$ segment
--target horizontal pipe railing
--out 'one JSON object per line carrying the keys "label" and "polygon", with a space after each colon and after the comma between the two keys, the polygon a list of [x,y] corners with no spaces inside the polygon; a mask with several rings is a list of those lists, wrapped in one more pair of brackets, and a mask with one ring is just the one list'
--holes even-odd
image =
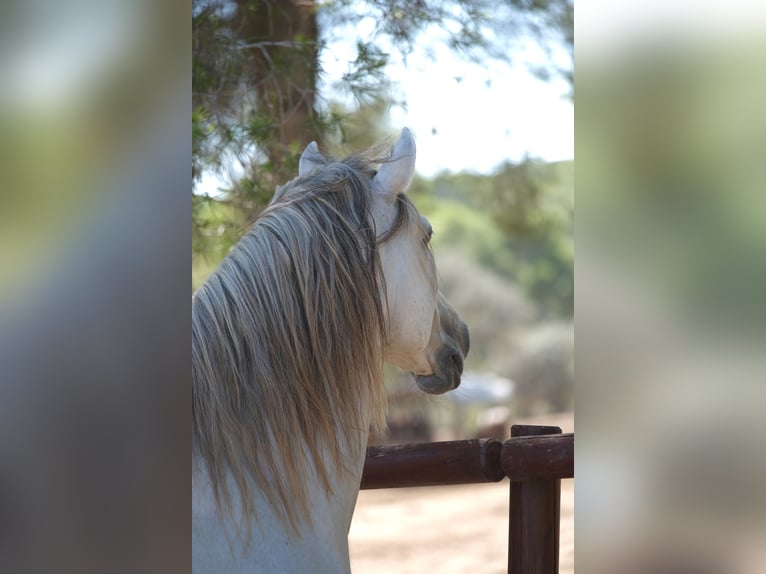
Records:
{"label": "horizontal pipe railing", "polygon": [[559,427],[533,425],[512,425],[510,438],[502,444],[493,438],[431,443],[368,447],[361,485],[361,489],[368,489],[467,484],[498,481],[507,476],[510,480],[508,566],[508,574],[557,574],[559,564],[560,494],[560,479],[574,477],[574,433],[563,434]]}
{"label": "horizontal pipe railing", "polygon": [[368,447],[361,485],[361,489],[369,489],[468,484],[500,481],[505,475],[501,466],[500,456],[502,444],[494,439],[474,439],[467,440],[414,444]]}
{"label": "horizontal pipe railing", "polygon": [[413,444],[368,447],[361,485],[361,489],[373,489],[449,485],[497,482],[508,476],[513,482],[537,479],[573,478],[574,474],[574,433],[567,434],[513,437],[502,443],[494,439],[479,439]]}

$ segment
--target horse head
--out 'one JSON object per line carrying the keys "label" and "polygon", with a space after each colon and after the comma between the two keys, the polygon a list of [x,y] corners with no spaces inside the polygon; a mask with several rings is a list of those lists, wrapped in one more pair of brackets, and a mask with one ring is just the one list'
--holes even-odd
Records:
{"label": "horse head", "polygon": [[[384,359],[413,374],[420,389],[431,394],[441,394],[459,386],[465,357],[469,349],[469,334],[467,328],[454,309],[439,291],[435,261],[429,245],[433,230],[427,219],[421,215],[407,197],[406,192],[415,171],[415,143],[409,130],[404,128],[389,157],[372,177],[371,185],[373,192],[372,219],[379,238],[378,249],[383,277],[381,298],[387,323]],[[299,175],[305,175],[325,162],[313,141],[305,150],[300,160]]]}

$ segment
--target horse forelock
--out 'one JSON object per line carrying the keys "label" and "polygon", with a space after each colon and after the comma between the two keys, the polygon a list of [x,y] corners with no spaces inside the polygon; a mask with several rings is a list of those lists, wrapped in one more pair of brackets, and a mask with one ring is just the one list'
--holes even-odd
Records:
{"label": "horse forelock", "polygon": [[297,529],[298,521],[309,519],[306,483],[307,469],[313,467],[327,492],[332,491],[327,460],[337,469],[344,469],[353,435],[366,430],[369,423],[379,431],[385,422],[385,397],[382,379],[382,353],[385,325],[380,294],[384,286],[377,246],[405,223],[411,206],[402,195],[395,227],[378,235],[371,216],[373,162],[356,156],[328,165],[279,189],[269,207],[260,215],[251,229],[193,296],[192,321],[193,449],[207,470],[219,510],[230,511],[233,503],[227,476],[233,480],[243,511],[243,522],[249,539],[249,519],[254,515],[253,488],[263,493],[277,514]]}

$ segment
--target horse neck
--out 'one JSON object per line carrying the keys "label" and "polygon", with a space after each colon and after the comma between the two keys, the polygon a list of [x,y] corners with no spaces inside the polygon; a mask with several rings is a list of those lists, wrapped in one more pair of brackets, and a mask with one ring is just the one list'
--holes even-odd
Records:
{"label": "horse neck", "polygon": [[[342,447],[349,454],[345,470],[336,467],[327,447],[320,450],[320,456],[328,472],[332,493],[325,491],[315,467],[307,469],[306,481],[310,506],[310,517],[300,520],[300,532],[296,533],[275,513],[261,493],[256,493],[255,507],[258,517],[251,522],[253,529],[250,543],[246,548],[224,534],[231,523],[223,528],[212,502],[212,495],[204,472],[198,465],[193,476],[193,562],[200,571],[229,571],[233,572],[258,570],[265,564],[275,564],[274,572],[318,572],[337,573],[350,572],[348,545],[348,534],[359,490],[369,432],[367,426],[357,432],[348,433],[349,439]],[[234,514],[240,517],[238,503]],[[339,438],[342,433],[339,420]]]}
{"label": "horse neck", "polygon": [[[271,542],[272,548],[285,540],[291,560],[296,556],[306,555],[308,561],[301,563],[299,557],[286,572],[320,572],[337,573],[350,572],[348,534],[359,492],[372,417],[371,413],[365,413],[362,418],[351,423],[341,420],[336,416],[336,437],[344,454],[344,468],[339,468],[328,445],[320,445],[319,458],[327,472],[332,493],[325,489],[315,466],[308,469],[307,483],[310,508],[310,520],[302,520],[298,538],[291,532],[284,531]],[[343,432],[351,428],[353,432]]]}
{"label": "horse neck", "polygon": [[[368,430],[364,429],[350,434],[350,441],[343,445],[343,452],[348,453],[345,462],[346,469],[337,468],[329,453],[324,452],[319,456],[323,458],[324,467],[328,470],[330,484],[332,485],[332,494],[326,491],[319,480],[315,469],[311,469],[311,476],[309,484],[309,500],[313,501],[321,508],[325,508],[329,513],[323,520],[331,520],[333,524],[341,527],[343,535],[347,535],[350,525],[359,490],[365,459],[367,442],[369,434]],[[328,525],[322,524],[320,520],[315,520],[309,528],[321,529]]]}

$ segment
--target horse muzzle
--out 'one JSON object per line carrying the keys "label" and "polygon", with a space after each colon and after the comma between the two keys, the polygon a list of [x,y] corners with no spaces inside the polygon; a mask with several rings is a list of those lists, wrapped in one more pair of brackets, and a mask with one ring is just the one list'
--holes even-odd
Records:
{"label": "horse muzzle", "polygon": [[459,386],[464,366],[464,360],[468,353],[470,345],[470,338],[467,326],[462,321],[458,321],[454,333],[443,333],[443,343],[434,355],[433,365],[434,373],[429,375],[415,375],[416,383],[421,390],[429,394],[441,394],[455,389]]}

